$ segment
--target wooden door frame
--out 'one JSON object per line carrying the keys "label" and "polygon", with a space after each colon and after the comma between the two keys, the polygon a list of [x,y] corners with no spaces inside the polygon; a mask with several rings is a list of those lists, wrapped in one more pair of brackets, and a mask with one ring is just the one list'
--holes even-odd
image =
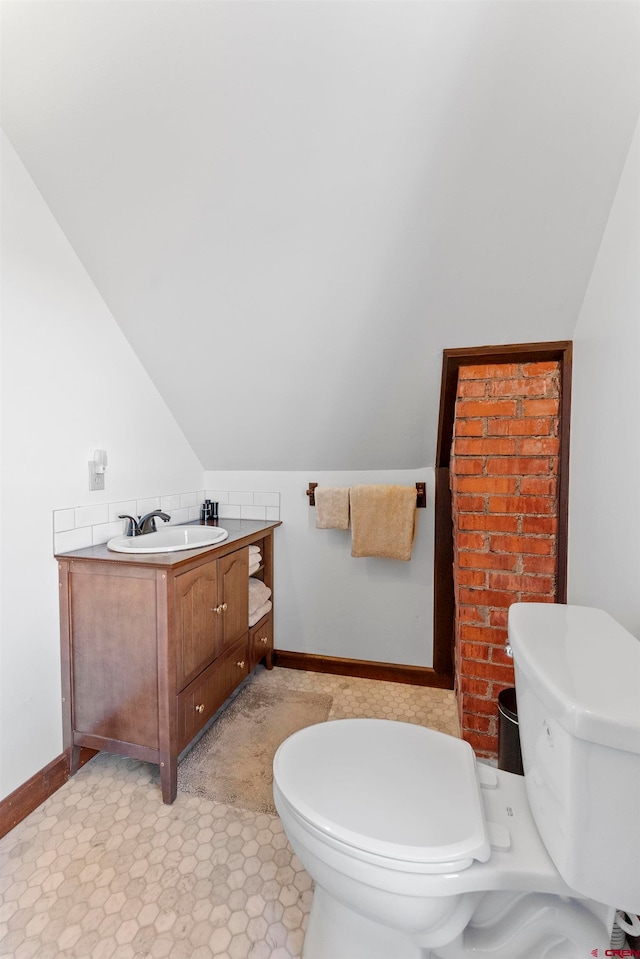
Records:
{"label": "wooden door frame", "polygon": [[549,342],[450,349],[444,349],[435,470],[434,612],[434,669],[437,674],[448,679],[452,689],[454,680],[455,604],[453,573],[453,531],[450,486],[450,458],[454,427],[459,369],[464,366],[489,364],[558,361],[560,378],[559,443],[558,476],[557,588],[557,602],[565,604],[567,594],[569,457],[572,360],[572,341]]}

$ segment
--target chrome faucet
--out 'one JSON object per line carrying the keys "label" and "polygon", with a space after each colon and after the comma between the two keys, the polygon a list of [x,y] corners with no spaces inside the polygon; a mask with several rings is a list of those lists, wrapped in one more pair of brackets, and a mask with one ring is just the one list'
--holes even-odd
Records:
{"label": "chrome faucet", "polygon": [[136,536],[156,531],[156,518],[160,518],[165,522],[169,522],[171,518],[170,515],[160,510],[155,510],[142,517],[138,517],[137,521],[133,516],[126,514],[120,514],[119,518],[128,520],[126,532],[126,536]]}

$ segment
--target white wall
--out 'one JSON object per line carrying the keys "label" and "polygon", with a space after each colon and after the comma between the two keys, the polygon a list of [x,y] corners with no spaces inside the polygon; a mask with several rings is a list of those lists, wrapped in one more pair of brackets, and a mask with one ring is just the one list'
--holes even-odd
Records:
{"label": "white wall", "polygon": [[[430,667],[432,663],[434,470],[427,468],[417,470],[371,471],[204,472],[207,489],[279,490],[282,526],[275,531],[275,624],[277,648],[324,655]],[[317,529],[315,516],[305,492],[310,481],[325,486],[348,486],[363,483],[414,484],[419,481],[427,482],[427,508],[417,511],[417,530],[410,562],[352,557],[350,531]]]}
{"label": "white wall", "polygon": [[[73,506],[92,505],[202,488],[203,469],[169,411],[107,309],[5,136],[2,140],[2,436],[0,708],[0,797],[5,796],[62,752],[61,725],[57,570],[53,557],[52,510]],[[109,459],[105,492],[89,492],[87,460],[91,448],[107,448]],[[165,347],[187,354],[190,346],[177,338]]]}
{"label": "white wall", "polygon": [[[638,4],[601,2],[285,2],[88,3],[47,0],[0,5],[3,22],[3,125],[45,199],[207,470],[412,469],[434,461],[442,348],[570,338],[624,162],[638,112]],[[177,323],[197,346],[184,364],[176,364],[172,345]],[[278,427],[265,429],[255,398]]]}
{"label": "white wall", "polygon": [[604,608],[640,639],[640,511],[638,507],[640,468],[640,293],[640,131],[637,127],[574,335],[574,363],[569,512],[569,602]]}

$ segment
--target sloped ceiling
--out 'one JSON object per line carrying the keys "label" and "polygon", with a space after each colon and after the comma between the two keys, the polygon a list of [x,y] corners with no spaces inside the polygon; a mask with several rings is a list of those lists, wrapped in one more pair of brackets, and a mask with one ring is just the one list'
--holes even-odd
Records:
{"label": "sloped ceiling", "polygon": [[561,339],[571,337],[639,112],[639,6],[634,2],[337,2],[293,0],[141,0],[14,2],[3,2],[3,127],[49,206],[206,469],[311,469],[413,468],[433,464],[442,348]]}

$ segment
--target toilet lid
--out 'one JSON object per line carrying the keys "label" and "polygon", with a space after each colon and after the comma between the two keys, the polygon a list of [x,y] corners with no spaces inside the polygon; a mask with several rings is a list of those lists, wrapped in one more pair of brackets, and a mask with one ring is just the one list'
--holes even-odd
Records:
{"label": "toilet lid", "polygon": [[453,863],[455,868],[465,868],[474,859],[486,862],[491,852],[472,748],[463,740],[409,723],[371,719],[350,719],[326,722],[300,730],[281,744],[274,759],[274,779],[284,798],[298,814],[324,833],[357,849],[380,856],[423,864]]}

